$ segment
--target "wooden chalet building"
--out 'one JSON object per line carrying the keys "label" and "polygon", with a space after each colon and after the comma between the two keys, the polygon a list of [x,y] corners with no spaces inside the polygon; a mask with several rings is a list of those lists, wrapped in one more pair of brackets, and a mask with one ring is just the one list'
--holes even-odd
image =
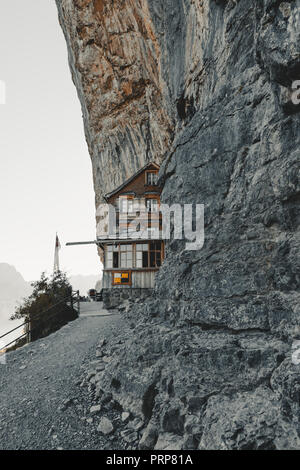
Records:
{"label": "wooden chalet building", "polygon": [[[97,243],[102,252],[102,260],[104,265],[103,276],[103,294],[104,302],[107,307],[114,307],[127,298],[149,295],[154,286],[155,273],[159,270],[164,258],[164,243],[161,237],[162,222],[161,215],[159,211],[161,190],[157,183],[159,167],[156,163],[148,163],[120,186],[105,196],[106,202],[115,207],[117,233],[111,238],[103,239],[98,236]],[[134,234],[132,230],[132,223],[135,219]]]}

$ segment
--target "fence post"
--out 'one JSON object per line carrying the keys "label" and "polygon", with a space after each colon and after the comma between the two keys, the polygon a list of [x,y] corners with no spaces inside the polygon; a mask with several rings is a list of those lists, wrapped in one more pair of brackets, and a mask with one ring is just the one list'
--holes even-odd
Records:
{"label": "fence post", "polygon": [[31,323],[30,318],[29,316],[28,321],[26,326],[27,334],[27,343],[28,345],[31,341]]}
{"label": "fence post", "polygon": [[72,311],[73,309],[73,292],[71,292],[70,299],[70,304]]}
{"label": "fence post", "polygon": [[80,316],[80,292],[78,289],[77,294],[78,309],[78,316]]}

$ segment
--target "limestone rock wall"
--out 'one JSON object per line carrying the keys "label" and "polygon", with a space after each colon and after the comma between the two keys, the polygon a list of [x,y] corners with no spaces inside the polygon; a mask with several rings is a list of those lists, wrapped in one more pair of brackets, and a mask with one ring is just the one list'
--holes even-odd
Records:
{"label": "limestone rock wall", "polygon": [[102,386],[105,391],[117,382],[118,386],[113,392],[115,399],[145,420],[145,424],[155,429],[156,440],[148,446],[176,446],[205,449],[265,449],[300,448],[299,367],[291,362],[292,346],[299,337],[299,219],[299,107],[292,104],[290,99],[292,82],[300,79],[300,1],[256,0],[115,0],[57,0],[60,19],[67,41],[73,78],[82,103],[87,139],[93,164],[96,200],[100,201],[103,193],[150,159],[162,162],[161,177],[164,185],[162,200],[167,203],[201,203],[205,205],[205,245],[199,252],[187,252],[182,241],[171,241],[167,246],[165,262],[158,275],[156,290],[152,298],[131,308],[128,313],[134,327],[115,350],[114,361],[102,377]]}
{"label": "limestone rock wall", "polygon": [[152,161],[161,162],[169,146],[172,136],[174,124],[168,115],[163,94],[163,83],[160,67],[160,57],[161,53],[146,0],[119,0],[115,1],[101,0],[57,0],[60,21],[68,44],[69,60],[72,75],[82,106],[86,137],[93,165],[94,183],[96,198],[96,203],[101,202],[103,195],[119,185],[147,162]]}

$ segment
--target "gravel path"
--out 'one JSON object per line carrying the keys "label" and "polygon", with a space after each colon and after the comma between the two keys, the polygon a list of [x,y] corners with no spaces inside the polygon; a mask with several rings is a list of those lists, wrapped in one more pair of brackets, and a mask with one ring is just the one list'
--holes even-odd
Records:
{"label": "gravel path", "polygon": [[[80,386],[82,376],[89,367],[91,360],[95,359],[97,345],[102,338],[109,338],[116,335],[122,321],[119,315],[105,316],[94,316],[87,314],[67,325],[57,332],[20,349],[6,355],[6,365],[0,364],[0,449],[100,449],[113,447],[113,437],[108,439],[98,434],[88,420],[89,416],[90,399],[86,387]],[[86,309],[88,314],[95,306],[87,305]]]}

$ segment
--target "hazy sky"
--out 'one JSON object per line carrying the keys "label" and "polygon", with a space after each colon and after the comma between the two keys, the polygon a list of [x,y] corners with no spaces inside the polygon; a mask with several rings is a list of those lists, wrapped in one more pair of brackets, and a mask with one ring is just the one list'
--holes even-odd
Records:
{"label": "hazy sky", "polygon": [[71,274],[96,274],[102,270],[95,246],[79,247],[64,247],[67,241],[95,239],[95,214],[91,164],[84,136],[81,109],[68,67],[66,44],[58,22],[55,0],[0,0],[0,79],[6,83],[6,105],[0,105],[0,212],[1,219],[0,244],[0,261],[14,265],[27,281],[37,279],[43,270],[52,271],[53,265],[55,234],[57,230],[63,247],[60,253],[61,267]]}

